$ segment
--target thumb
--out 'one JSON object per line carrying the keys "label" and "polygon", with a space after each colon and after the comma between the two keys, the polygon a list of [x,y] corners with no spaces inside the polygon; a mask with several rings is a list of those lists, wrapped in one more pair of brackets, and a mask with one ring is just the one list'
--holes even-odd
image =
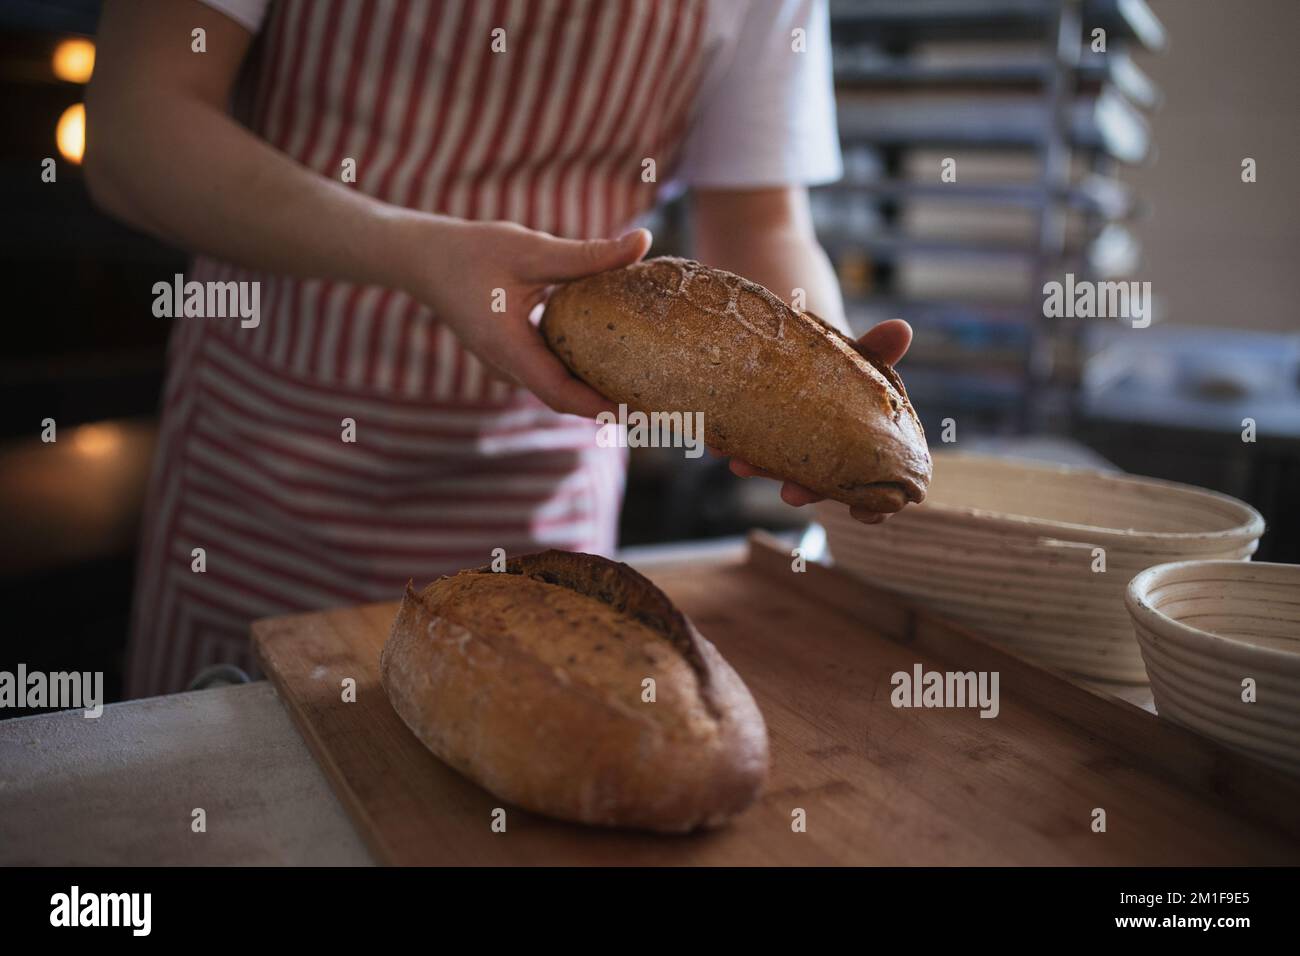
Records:
{"label": "thumb", "polygon": [[551,283],[570,280],[631,264],[641,259],[649,249],[652,237],[647,229],[636,229],[617,239],[572,240],[549,236],[544,237],[533,271],[537,273],[528,278]]}
{"label": "thumb", "polygon": [[868,350],[886,364],[892,366],[898,363],[909,348],[913,336],[911,326],[903,320],[891,319],[876,325],[858,340],[858,348]]}

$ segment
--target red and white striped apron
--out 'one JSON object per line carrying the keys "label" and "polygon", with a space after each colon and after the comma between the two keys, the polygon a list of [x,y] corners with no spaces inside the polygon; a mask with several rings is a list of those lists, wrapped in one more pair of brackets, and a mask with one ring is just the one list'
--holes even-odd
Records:
{"label": "red and white striped apron", "polygon": [[[261,323],[251,330],[230,319],[175,319],[163,403],[162,439],[152,478],[138,570],[127,678],[130,697],[176,691],[204,666],[227,662],[253,671],[247,629],[254,618],[398,597],[404,583],[487,562],[494,547],[515,553],[547,547],[607,553],[613,549],[626,462],[620,450],[596,447],[594,423],[552,413],[527,392],[488,379],[482,366],[422,304],[397,291],[330,281],[297,280],[198,258],[186,279],[261,281]],[[357,189],[391,203],[472,219],[504,219],[573,239],[615,235],[653,204],[655,185],[641,182],[641,159],[655,156],[662,179],[672,167],[699,79],[705,0],[280,0],[264,25],[250,126],[269,142],[322,176],[338,178],[344,158],[356,159]],[[505,27],[506,53],[491,52],[492,30]],[[356,420],[356,442],[341,441],[344,418]],[[204,548],[205,572],[192,571],[195,548]]]}

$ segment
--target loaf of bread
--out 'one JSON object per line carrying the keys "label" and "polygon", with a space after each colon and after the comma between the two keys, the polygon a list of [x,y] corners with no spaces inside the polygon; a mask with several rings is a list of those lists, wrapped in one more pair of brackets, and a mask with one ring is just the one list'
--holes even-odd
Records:
{"label": "loaf of bread", "polygon": [[702,412],[706,442],[718,450],[805,486],[824,497],[880,512],[891,512],[924,498],[932,470],[924,433],[897,374],[885,363],[860,351],[852,341],[810,315],[793,310],[769,291],[736,275],[683,259],[659,258],[571,282],[552,293],[540,326],[548,345],[576,376],[612,401],[639,412]]}
{"label": "loaf of bread", "polygon": [[716,650],[653,584],[625,565],[591,555],[548,551],[509,560],[501,573],[483,567],[442,578],[418,594],[409,587],[381,657],[381,680],[397,713],[432,753],[504,801],[545,815],[588,824],[678,832],[720,825],[750,804],[759,793],[768,769],[766,724],[746,686]]}

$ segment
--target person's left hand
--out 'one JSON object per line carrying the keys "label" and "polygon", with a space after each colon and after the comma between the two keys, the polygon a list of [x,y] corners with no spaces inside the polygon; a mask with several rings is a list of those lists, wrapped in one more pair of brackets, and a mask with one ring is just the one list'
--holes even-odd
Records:
{"label": "person's left hand", "polygon": [[[870,352],[879,359],[892,366],[898,362],[906,352],[912,340],[912,331],[907,322],[897,319],[891,319],[876,325],[858,340],[857,345],[860,351]],[[807,488],[790,481],[782,481],[781,497],[786,503],[797,507],[823,500],[821,496]],[[733,473],[743,478],[758,477],[783,480],[778,476],[734,457],[728,466]],[[850,512],[853,518],[868,524],[874,524],[884,520],[889,515],[872,511],[860,506],[853,506]]]}

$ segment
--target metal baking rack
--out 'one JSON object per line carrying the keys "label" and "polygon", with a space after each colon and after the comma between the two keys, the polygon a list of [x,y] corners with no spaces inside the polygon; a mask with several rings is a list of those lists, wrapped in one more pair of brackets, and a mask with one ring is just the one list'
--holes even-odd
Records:
{"label": "metal baking rack", "polygon": [[[1079,279],[1119,278],[1132,273],[1138,262],[1138,244],[1124,224],[1144,211],[1141,203],[1116,177],[1122,165],[1146,162],[1153,149],[1146,113],[1160,104],[1160,92],[1132,58],[1135,51],[1162,49],[1165,31],[1144,0],[831,0],[840,134],[846,157],[846,177],[813,195],[819,234],[838,267],[855,327],[896,316],[911,320],[918,335],[905,371],[911,392],[931,428],[947,417],[973,419],[981,431],[1068,431],[1079,396],[1081,321],[1043,317],[1042,284],[1071,271]],[[957,182],[941,182],[940,162],[949,155],[957,160]],[[1105,29],[1106,52],[1089,49],[1095,28]]]}

